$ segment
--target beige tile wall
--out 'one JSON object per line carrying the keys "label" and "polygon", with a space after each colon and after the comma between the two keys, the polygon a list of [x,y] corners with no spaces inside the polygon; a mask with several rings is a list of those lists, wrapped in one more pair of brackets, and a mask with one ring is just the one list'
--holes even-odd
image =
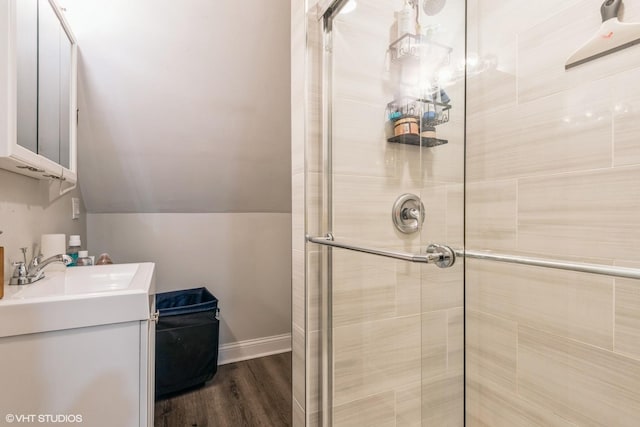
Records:
{"label": "beige tile wall", "polygon": [[464,382],[462,373],[456,374],[448,374],[424,380],[422,384],[422,427],[460,427],[464,425]]}
{"label": "beige tile wall", "polygon": [[639,392],[637,387],[640,382],[640,361],[625,357],[618,354],[523,326],[519,326],[519,352],[518,391],[521,396],[553,410],[558,415],[579,425],[603,425],[632,426],[637,425],[640,408]]}
{"label": "beige tile wall", "polygon": [[[615,280],[615,308],[614,306],[615,315],[614,350],[619,353],[628,355],[640,360],[640,288],[636,280],[617,278]],[[640,263],[627,263],[620,262],[616,265],[627,267],[640,268]]]}
{"label": "beige tile wall", "polygon": [[[640,260],[640,154],[638,116],[640,112],[640,47],[634,47],[565,72],[565,58],[592,35],[599,24],[600,0],[549,1],[468,1],[469,53],[485,69],[469,76],[468,85],[466,220],[467,248],[638,267]],[[637,426],[640,412],[640,281],[473,260],[466,263],[467,426]],[[625,1],[624,21],[640,21],[640,4]]]}

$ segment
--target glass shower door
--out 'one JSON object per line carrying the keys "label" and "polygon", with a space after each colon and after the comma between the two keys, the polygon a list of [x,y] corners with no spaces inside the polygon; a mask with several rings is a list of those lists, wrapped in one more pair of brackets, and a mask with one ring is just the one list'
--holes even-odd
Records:
{"label": "glass shower door", "polygon": [[[349,242],[349,246],[419,256],[412,261],[422,261],[429,244],[443,244],[458,250],[463,248],[464,176],[464,69],[457,66],[464,63],[464,6],[426,1],[359,0],[335,2],[325,15],[324,114],[325,163],[324,178],[325,230],[331,233],[335,242]],[[325,289],[326,383],[324,389],[324,426],[462,426],[464,409],[463,304],[463,260],[448,268],[336,247],[324,251],[327,282]]]}

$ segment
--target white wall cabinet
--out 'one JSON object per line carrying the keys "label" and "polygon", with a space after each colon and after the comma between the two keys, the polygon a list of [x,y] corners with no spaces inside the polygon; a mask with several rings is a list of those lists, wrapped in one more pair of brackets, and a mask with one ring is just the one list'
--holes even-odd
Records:
{"label": "white wall cabinet", "polygon": [[77,145],[76,141],[77,119],[77,43],[63,14],[55,0],[1,0],[0,5],[0,101],[0,168],[42,179],[57,180],[68,186],[77,182]]}
{"label": "white wall cabinet", "polygon": [[85,425],[95,427],[132,427],[153,426],[155,321],[145,320],[0,338],[0,381],[2,392],[0,407],[1,417],[27,415],[67,417],[82,417],[82,422],[58,422],[62,425]]}

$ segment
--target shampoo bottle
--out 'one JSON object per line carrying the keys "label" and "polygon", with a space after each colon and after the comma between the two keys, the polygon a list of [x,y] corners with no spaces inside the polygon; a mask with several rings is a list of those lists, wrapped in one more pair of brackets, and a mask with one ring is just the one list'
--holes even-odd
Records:
{"label": "shampoo bottle", "polygon": [[407,34],[415,34],[415,26],[414,9],[409,0],[405,0],[404,5],[402,9],[398,14],[397,28],[398,30],[398,39]]}

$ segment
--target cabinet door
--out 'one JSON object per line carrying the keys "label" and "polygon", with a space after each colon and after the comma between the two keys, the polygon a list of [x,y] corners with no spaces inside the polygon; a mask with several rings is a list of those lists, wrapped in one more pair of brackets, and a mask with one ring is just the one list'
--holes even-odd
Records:
{"label": "cabinet door", "polygon": [[[152,319],[147,321],[140,321],[140,343],[141,341],[140,351],[140,426],[153,427],[154,423],[155,389],[155,348],[156,320]],[[153,301],[152,306],[155,307],[155,296],[153,296]]]}
{"label": "cabinet door", "polygon": [[60,422],[61,425],[79,425],[95,427],[140,427],[140,322],[124,323],[0,338],[0,382],[3,393],[0,408],[4,410],[4,414],[55,414],[81,416],[83,422]]}
{"label": "cabinet door", "polygon": [[15,3],[16,9],[16,35],[17,101],[17,144],[37,154],[38,102],[38,0],[20,0]]}
{"label": "cabinet door", "polygon": [[59,163],[66,168],[70,168],[70,151],[71,131],[70,126],[72,119],[70,100],[71,100],[71,48],[71,42],[62,28],[59,28],[59,35],[60,44],[59,55],[60,70],[59,97],[59,152],[60,154]]}
{"label": "cabinet door", "polygon": [[52,5],[48,0],[19,0],[15,2],[16,24],[17,110],[17,144],[70,170],[71,166],[71,152],[72,124],[76,121],[72,111],[75,107],[71,101],[74,92],[72,88],[72,43]]}
{"label": "cabinet door", "polygon": [[[55,162],[60,164],[60,127],[61,119],[60,96],[61,92],[60,83],[62,78],[61,74],[60,47],[60,23],[55,13],[47,1],[39,1],[38,48],[38,153]],[[18,121],[22,120],[19,116]]]}

